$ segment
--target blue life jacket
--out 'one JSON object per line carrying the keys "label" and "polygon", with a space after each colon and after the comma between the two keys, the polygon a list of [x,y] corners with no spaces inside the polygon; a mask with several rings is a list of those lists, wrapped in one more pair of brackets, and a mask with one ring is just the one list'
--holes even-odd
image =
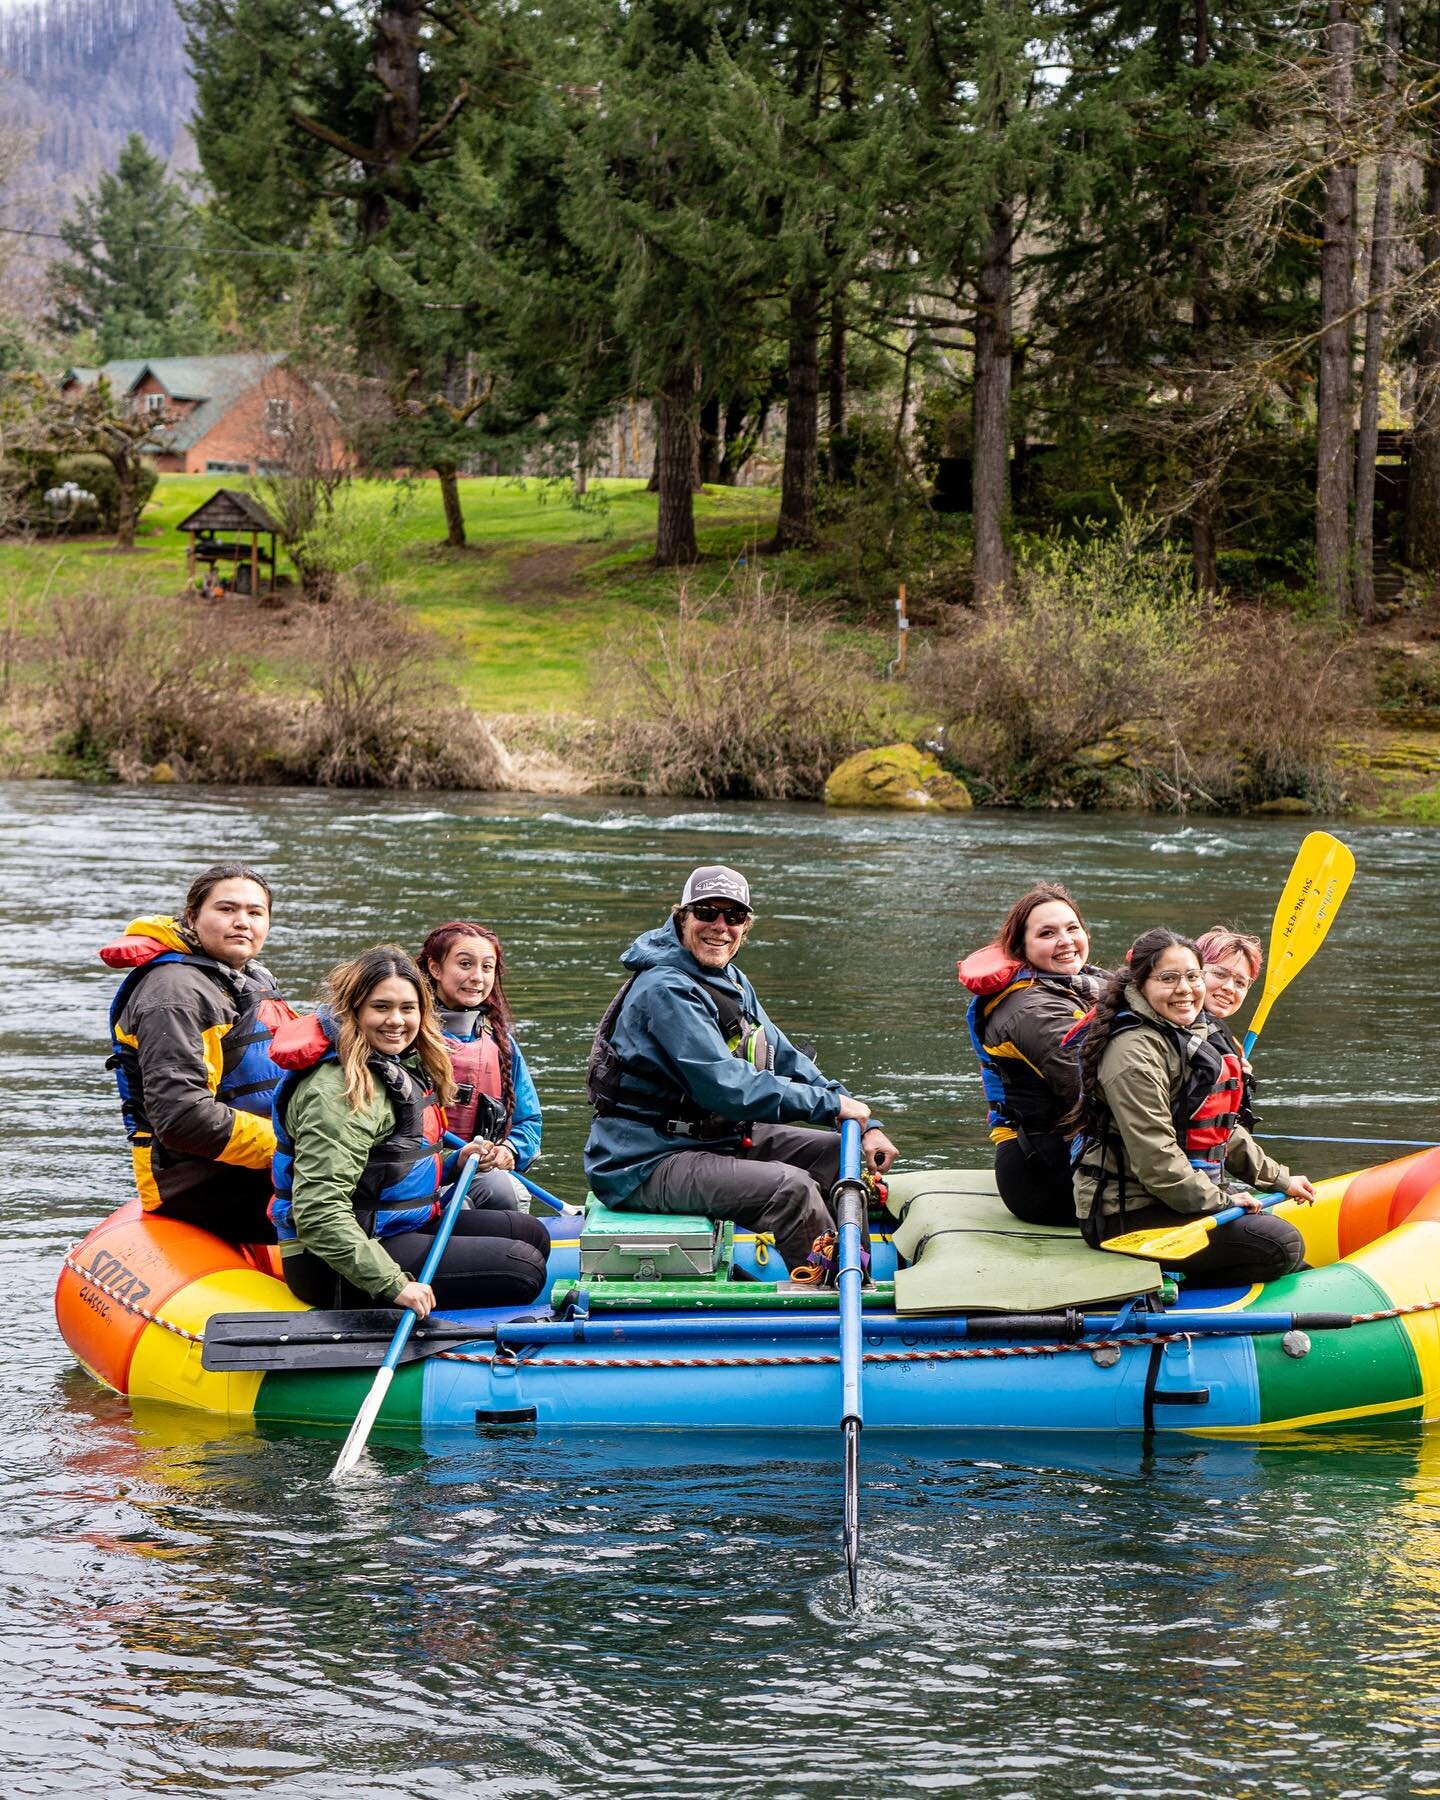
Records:
{"label": "blue life jacket", "polygon": [[[366,1233],[381,1239],[424,1227],[440,1213],[445,1117],[430,1079],[393,1058],[371,1053],[367,1067],[391,1099],[394,1117],[393,1129],[371,1149],[351,1202]],[[338,1061],[337,1031],[331,1016],[324,1010],[283,1030],[276,1048],[287,1070],[274,1096],[272,1117],[277,1143],[272,1163],[273,1195],[268,1212],[280,1242],[296,1240],[292,1203],[294,1146],[285,1121],[289,1101],[301,1082],[323,1062]]]}

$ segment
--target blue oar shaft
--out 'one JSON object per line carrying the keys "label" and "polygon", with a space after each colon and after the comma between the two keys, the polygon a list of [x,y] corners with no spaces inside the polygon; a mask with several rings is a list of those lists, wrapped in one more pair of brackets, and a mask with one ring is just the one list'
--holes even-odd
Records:
{"label": "blue oar shaft", "polygon": [[838,1276],[842,1386],[842,1421],[863,1422],[861,1387],[862,1352],[861,1261],[861,1229],[865,1207],[864,1191],[861,1179],[860,1123],[849,1119],[841,1124],[840,1178],[836,1188]]}
{"label": "blue oar shaft", "polygon": [[[563,1214],[565,1210],[565,1203],[516,1169],[508,1172],[534,1197],[558,1214]],[[447,1146],[453,1148],[460,1148],[469,1140],[447,1131],[444,1135],[444,1141]]]}
{"label": "blue oar shaft", "polygon": [[[360,1408],[331,1473],[331,1480],[337,1480],[355,1466],[377,1418],[400,1358],[417,1323],[416,1314],[407,1308],[402,1310],[391,1343]],[[428,1285],[436,1274],[460,1213],[464,1206],[475,1171],[475,1161],[471,1159],[457,1181],[434,1233],[418,1279],[421,1285]]]}
{"label": "blue oar shaft", "polygon": [[1273,1131],[1267,1128],[1264,1133],[1266,1139],[1276,1138],[1282,1141],[1325,1144],[1407,1148],[1416,1149],[1440,1148],[1440,1141],[1430,1140],[1413,1140],[1361,1137],[1317,1136]]}

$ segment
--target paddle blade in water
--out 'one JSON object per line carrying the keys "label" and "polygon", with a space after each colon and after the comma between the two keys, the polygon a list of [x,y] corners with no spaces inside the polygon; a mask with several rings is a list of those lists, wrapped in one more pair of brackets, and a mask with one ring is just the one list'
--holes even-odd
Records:
{"label": "paddle blade in water", "polygon": [[1353,878],[1355,861],[1349,847],[1327,833],[1313,832],[1302,842],[1276,911],[1272,927],[1264,990],[1244,1042],[1247,1056],[1264,1024],[1274,1001],[1318,949]]}

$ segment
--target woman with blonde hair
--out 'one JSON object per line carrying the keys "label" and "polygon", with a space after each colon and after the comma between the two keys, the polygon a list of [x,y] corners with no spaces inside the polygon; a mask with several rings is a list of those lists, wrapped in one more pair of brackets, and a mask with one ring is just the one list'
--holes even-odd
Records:
{"label": "woman with blonde hair", "polygon": [[543,1289],[549,1238],[544,1226],[524,1212],[463,1210],[432,1284],[419,1284],[410,1271],[422,1264],[443,1207],[442,1187],[476,1146],[444,1157],[444,1106],[455,1094],[451,1063],[427,982],[410,956],[397,946],[377,946],[332,971],[320,1012],[277,1031],[272,1054],[288,1072],[275,1097],[272,1221],[279,1237],[286,1281],[299,1299],[317,1307],[392,1303],[425,1318],[436,1304],[448,1309],[529,1303]]}

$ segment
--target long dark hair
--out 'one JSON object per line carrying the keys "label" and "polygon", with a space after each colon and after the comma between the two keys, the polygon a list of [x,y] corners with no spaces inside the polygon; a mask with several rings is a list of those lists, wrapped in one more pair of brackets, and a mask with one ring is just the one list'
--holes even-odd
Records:
{"label": "long dark hair", "polygon": [[1024,962],[1026,929],[1029,917],[1038,906],[1051,902],[1063,903],[1070,907],[1086,933],[1088,947],[1091,931],[1069,890],[1059,883],[1043,882],[1034,885],[1019,897],[1009,910],[994,940],[1001,949],[1017,960]]}
{"label": "long dark hair", "polygon": [[504,988],[506,968],[503,948],[496,932],[472,921],[453,920],[431,930],[422,944],[417,961],[438,1003],[439,993],[431,964],[442,965],[451,948],[464,938],[480,938],[491,944],[496,954],[495,976],[491,990],[480,1010],[496,1043],[499,1059],[503,1120],[499,1134],[503,1139],[513,1121],[515,1104],[512,1070],[512,1034],[513,1017]]}
{"label": "long dark hair", "polygon": [[1158,927],[1145,932],[1133,942],[1123,967],[1107,975],[1086,1028],[1080,1053],[1080,1087],[1076,1103],[1060,1124],[1069,1135],[1078,1134],[1090,1142],[1099,1139],[1111,1116],[1101,1090],[1098,1074],[1099,1064],[1112,1035],[1116,1017],[1124,1004],[1127,985],[1141,988],[1166,950],[1178,947],[1190,950],[1201,961],[1193,940],[1168,928]]}

